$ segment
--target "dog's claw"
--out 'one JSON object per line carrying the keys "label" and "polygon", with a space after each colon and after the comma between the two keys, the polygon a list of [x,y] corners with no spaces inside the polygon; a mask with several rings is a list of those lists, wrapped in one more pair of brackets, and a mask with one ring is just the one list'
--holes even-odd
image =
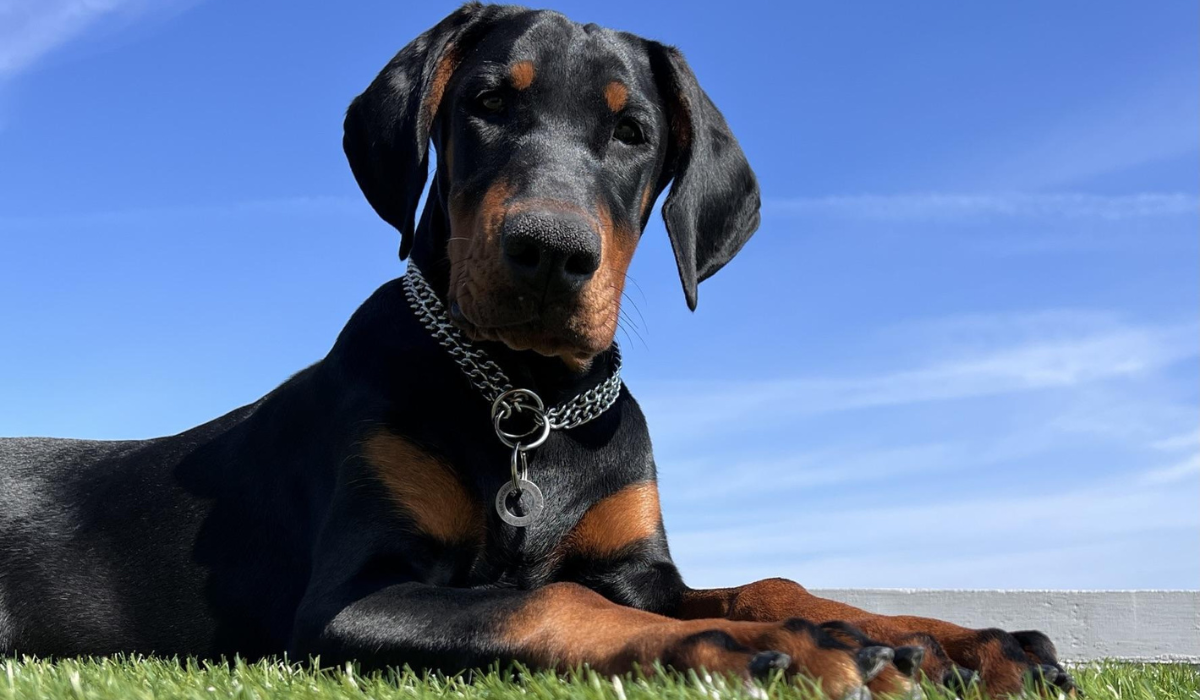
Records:
{"label": "dog's claw", "polygon": [[754,655],[749,664],[749,673],[756,678],[768,678],[774,671],[787,669],[791,662],[791,657],[784,653],[776,651],[763,651]]}
{"label": "dog's claw", "polygon": [[965,694],[967,689],[977,682],[979,678],[977,673],[969,669],[955,665],[946,673],[942,684],[960,696]]}
{"label": "dog's claw", "polygon": [[1045,664],[1040,664],[1033,672],[1035,680],[1040,680],[1048,685],[1056,684],[1060,675],[1059,669],[1053,665]]}
{"label": "dog's claw", "polygon": [[856,661],[862,673],[864,680],[868,682],[876,677],[894,657],[894,652],[892,648],[884,646],[868,646],[859,650],[856,655]]}
{"label": "dog's claw", "polygon": [[1056,664],[1039,664],[1033,673],[1035,681],[1040,678],[1045,685],[1066,692],[1077,691],[1073,677],[1064,669]]}
{"label": "dog's claw", "polygon": [[1059,668],[1058,671],[1059,675],[1054,682],[1055,686],[1061,690],[1067,692],[1074,692],[1079,693],[1078,689],[1073,678],[1066,670]]}
{"label": "dog's claw", "polygon": [[902,646],[894,649],[893,663],[901,672],[907,676],[915,678],[923,663],[925,655],[925,648],[918,646]]}

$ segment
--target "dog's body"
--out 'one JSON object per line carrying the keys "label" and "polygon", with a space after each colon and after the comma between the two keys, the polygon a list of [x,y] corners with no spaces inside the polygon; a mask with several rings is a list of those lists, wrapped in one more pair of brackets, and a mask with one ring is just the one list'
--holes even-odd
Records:
{"label": "dog's body", "polygon": [[[591,505],[631,484],[652,484],[655,475],[641,412],[626,392],[603,416],[567,433],[555,433],[534,459],[537,481],[553,508],[527,529],[505,527],[487,505],[508,478],[508,451],[496,440],[486,405],[409,311],[398,281],[381,287],[353,317],[327,358],[292,378],[259,402],[176,436],[144,441],[105,442],[49,439],[0,439],[0,493],[6,494],[0,524],[0,650],[62,656],[133,651],[161,654],[252,657],[304,649],[337,612],[389,580],[417,580],[430,587],[426,633],[413,626],[414,642],[453,638],[454,605],[442,612],[434,609],[438,587],[532,589],[557,580],[576,580],[630,605],[663,612],[678,604],[679,586],[656,520],[624,523],[632,535],[655,534],[612,571],[592,571],[584,550],[618,543],[599,539],[566,547],[563,541]],[[555,382],[551,359],[542,375],[513,377],[550,397],[603,379],[603,367],[567,382]],[[485,665],[493,658],[464,652],[459,657],[413,657],[413,664],[435,667]],[[666,566],[665,579],[635,586],[638,568]]]}
{"label": "dog's body", "polygon": [[[532,472],[548,504],[542,516],[524,529],[504,523],[490,504],[509,478],[510,451],[498,441],[487,403],[410,307],[400,280],[381,287],[353,316],[328,356],[256,403],[177,436],[137,442],[18,439],[0,442],[0,652],[63,656],[120,652],[253,657],[277,654],[456,671],[504,660],[557,668],[583,663],[611,673],[654,662],[746,674],[780,668],[817,676],[833,694],[859,698],[864,681],[873,689],[906,690],[918,668],[938,681],[976,670],[995,691],[1016,692],[1031,673],[1070,687],[1044,634],[965,629],[930,619],[884,617],[813,597],[797,584],[775,579],[735,589],[700,591],[686,587],[670,558],[659,509],[649,437],[638,406],[625,389],[609,409],[578,427],[554,432],[533,455]],[[695,306],[697,284],[730,260],[758,225],[758,193],[753,174],[723,119],[674,50],[625,34],[572,24],[559,14],[468,4],[405,48],[347,112],[345,148],[356,178],[374,209],[403,233],[401,252],[419,264],[454,322],[508,372],[515,386],[535,390],[550,407],[602,383],[613,369],[612,338],[625,270],[655,198],[673,182],[664,212],[689,304]],[[413,225],[431,138],[439,149],[439,167],[419,226]]]}

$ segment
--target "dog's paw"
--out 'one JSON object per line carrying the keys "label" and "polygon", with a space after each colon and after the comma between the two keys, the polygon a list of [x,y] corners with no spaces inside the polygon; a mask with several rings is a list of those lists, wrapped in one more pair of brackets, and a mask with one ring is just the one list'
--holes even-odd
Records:
{"label": "dog's paw", "polygon": [[[678,671],[694,671],[705,674],[730,674],[747,679],[766,679],[780,672],[790,678],[803,677],[819,685],[830,698],[849,700],[865,700],[871,697],[866,684],[880,673],[880,666],[890,664],[892,649],[884,647],[853,651],[825,635],[818,627],[804,620],[792,619],[777,623],[739,622],[721,621],[710,629],[697,629],[691,625],[685,634],[663,639],[660,649],[656,655],[663,665]],[[642,646],[652,651],[657,642]]]}

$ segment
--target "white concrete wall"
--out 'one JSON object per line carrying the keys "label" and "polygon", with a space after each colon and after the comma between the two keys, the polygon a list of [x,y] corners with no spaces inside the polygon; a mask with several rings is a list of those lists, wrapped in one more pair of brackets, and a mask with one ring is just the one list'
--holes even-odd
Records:
{"label": "white concrete wall", "polygon": [[916,615],[940,618],[970,627],[997,627],[1011,631],[1037,629],[1047,633],[1055,643],[1063,661],[1080,662],[1109,658],[1137,661],[1176,661],[1200,663],[1200,591],[1016,591],[866,589],[812,590],[814,594],[845,602],[877,613]]}

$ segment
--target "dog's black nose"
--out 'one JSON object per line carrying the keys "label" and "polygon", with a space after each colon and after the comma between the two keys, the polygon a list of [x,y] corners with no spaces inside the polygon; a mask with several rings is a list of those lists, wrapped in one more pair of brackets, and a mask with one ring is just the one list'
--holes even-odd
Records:
{"label": "dog's black nose", "polygon": [[601,253],[600,237],[583,217],[569,215],[532,213],[519,214],[506,219],[502,231],[502,244],[505,260],[514,279],[540,293],[556,294],[578,291],[593,275],[600,265]]}

